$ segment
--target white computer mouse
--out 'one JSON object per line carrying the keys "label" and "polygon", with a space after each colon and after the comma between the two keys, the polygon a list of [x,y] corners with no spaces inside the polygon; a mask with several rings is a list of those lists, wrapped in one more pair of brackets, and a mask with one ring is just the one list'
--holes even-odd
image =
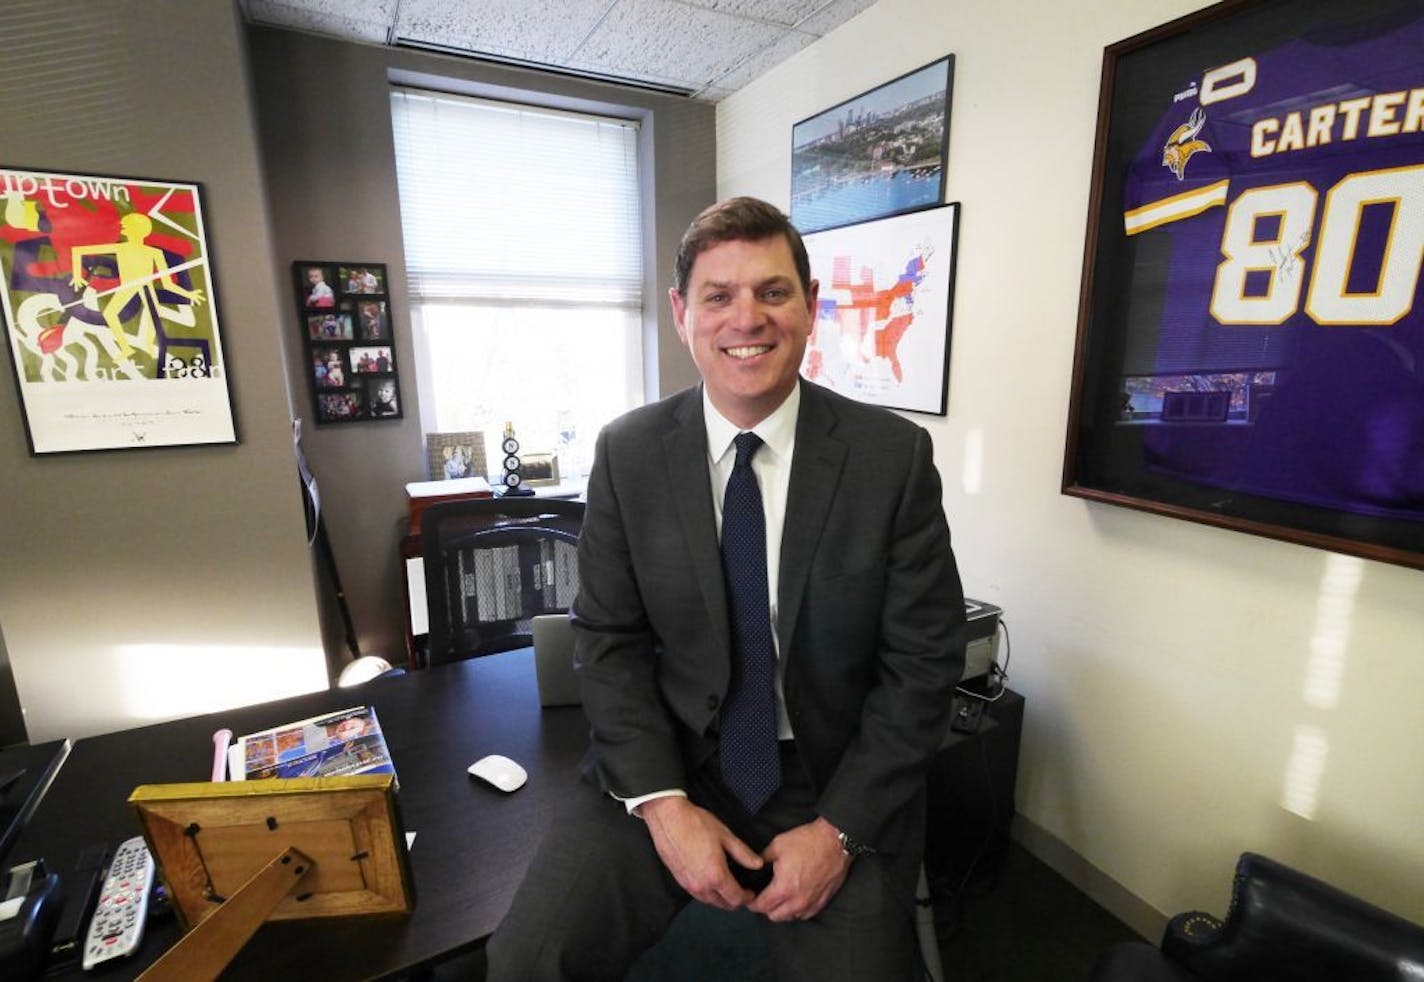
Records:
{"label": "white computer mouse", "polygon": [[496,788],[506,792],[512,792],[523,786],[527,780],[527,773],[519,764],[507,757],[497,754],[491,754],[480,759],[468,767],[468,773],[487,782]]}

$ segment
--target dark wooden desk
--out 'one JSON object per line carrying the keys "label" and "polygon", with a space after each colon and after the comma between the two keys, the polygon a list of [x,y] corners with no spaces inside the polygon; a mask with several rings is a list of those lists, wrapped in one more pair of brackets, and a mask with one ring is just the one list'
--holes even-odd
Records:
{"label": "dark wooden desk", "polygon": [[[329,691],[77,741],[49,792],[16,843],[11,862],[43,857],[53,871],[70,870],[83,846],[99,841],[113,846],[139,829],[125,802],[138,784],[206,780],[210,774],[213,730],[226,726],[239,735],[346,706],[375,705],[395,762],[400,788],[398,799],[405,830],[417,833],[410,854],[417,904],[408,919],[356,918],[265,924],[223,975],[224,980],[340,982],[392,978],[483,943],[502,917],[549,820],[551,808],[573,782],[587,741],[587,724],[579,707],[540,710],[529,648],[371,681],[351,689]],[[502,753],[525,765],[529,783],[509,796],[467,776],[466,766],[488,753]],[[179,929],[172,921],[150,925],[139,952],[129,963],[101,972],[104,981],[132,979],[179,937]],[[60,979],[91,979],[77,965]]]}

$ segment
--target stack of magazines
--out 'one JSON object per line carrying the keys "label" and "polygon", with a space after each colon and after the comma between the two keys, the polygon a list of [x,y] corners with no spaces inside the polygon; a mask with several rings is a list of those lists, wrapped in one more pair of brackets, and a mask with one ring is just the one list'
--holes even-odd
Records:
{"label": "stack of magazines", "polygon": [[231,780],[346,776],[360,774],[396,773],[373,707],[356,707],[303,720],[238,738],[229,750],[229,771]]}

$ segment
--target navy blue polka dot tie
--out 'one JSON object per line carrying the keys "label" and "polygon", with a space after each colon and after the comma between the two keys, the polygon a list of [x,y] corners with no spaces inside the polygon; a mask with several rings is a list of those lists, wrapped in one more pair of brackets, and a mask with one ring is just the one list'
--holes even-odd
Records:
{"label": "navy blue polka dot tie", "polygon": [[731,686],[721,714],[720,757],[724,783],[751,814],[758,811],[780,784],[774,689],[775,656],[770,618],[765,521],[761,496],[750,461],[763,441],[749,431],[735,437],[736,457],[723,502],[722,554],[731,618],[734,657]]}

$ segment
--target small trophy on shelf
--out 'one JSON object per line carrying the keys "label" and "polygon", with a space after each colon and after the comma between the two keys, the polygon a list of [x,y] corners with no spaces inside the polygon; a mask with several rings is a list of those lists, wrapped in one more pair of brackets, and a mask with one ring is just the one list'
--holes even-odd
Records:
{"label": "small trophy on shelf", "polygon": [[533,490],[524,485],[521,470],[521,463],[518,453],[520,445],[515,435],[512,422],[506,422],[501,447],[504,455],[501,496],[529,496],[534,494]]}

